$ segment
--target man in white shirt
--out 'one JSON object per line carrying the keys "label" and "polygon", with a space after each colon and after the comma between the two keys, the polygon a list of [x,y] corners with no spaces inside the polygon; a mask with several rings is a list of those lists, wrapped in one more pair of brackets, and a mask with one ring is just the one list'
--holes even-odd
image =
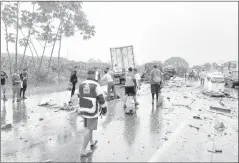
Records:
{"label": "man in white shirt", "polygon": [[137,88],[138,90],[141,85],[141,77],[139,73],[138,74],[136,67],[134,70],[136,82],[138,87],[139,88]]}
{"label": "man in white shirt", "polygon": [[95,67],[95,79],[98,83],[100,80],[100,73],[97,67]]}
{"label": "man in white shirt", "polygon": [[107,89],[107,100],[110,101],[110,93],[112,89],[113,92],[116,100],[117,98],[117,93],[116,95],[115,85],[113,81],[112,77],[106,69],[104,72],[105,74],[102,78],[101,80],[103,81],[107,81],[108,84]]}
{"label": "man in white shirt", "polygon": [[114,76],[113,72],[110,68],[106,68],[107,71],[111,76],[114,82]]}

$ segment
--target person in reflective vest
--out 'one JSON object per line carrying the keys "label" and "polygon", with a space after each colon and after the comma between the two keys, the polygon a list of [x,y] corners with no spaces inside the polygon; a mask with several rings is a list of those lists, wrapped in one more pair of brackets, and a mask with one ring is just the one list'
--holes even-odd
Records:
{"label": "person in reflective vest", "polygon": [[79,89],[79,112],[82,116],[84,119],[84,123],[85,131],[83,144],[81,154],[82,158],[92,153],[92,150],[86,150],[88,144],[90,141],[90,146],[93,150],[97,143],[97,140],[93,141],[93,130],[97,130],[98,121],[98,117],[101,115],[105,115],[107,111],[105,100],[103,95],[103,91],[98,83],[95,79],[95,71],[91,70],[89,71],[88,72],[88,76],[87,80],[86,80],[80,84]]}

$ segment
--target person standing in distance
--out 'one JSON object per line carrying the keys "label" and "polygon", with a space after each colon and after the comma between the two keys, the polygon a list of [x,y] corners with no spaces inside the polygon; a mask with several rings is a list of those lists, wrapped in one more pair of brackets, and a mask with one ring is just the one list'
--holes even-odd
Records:
{"label": "person standing in distance", "polygon": [[20,96],[21,82],[22,82],[20,78],[19,72],[20,71],[16,69],[15,68],[14,73],[12,76],[12,85],[13,97],[12,101],[14,104],[15,100],[15,95],[17,95],[17,102],[20,102]]}
{"label": "person standing in distance", "polygon": [[100,73],[97,67],[95,67],[95,79],[98,83],[100,80]]}
{"label": "person standing in distance", "polygon": [[199,77],[200,75],[200,82],[202,88],[204,86],[205,76],[206,78],[206,73],[204,69],[203,69],[200,74]]}
{"label": "person standing in distance", "polygon": [[105,102],[104,96],[103,95],[103,91],[98,83],[95,79],[95,71],[90,70],[89,72],[88,70],[88,76],[87,80],[81,83],[79,87],[79,95],[78,93],[79,101],[79,112],[82,116],[84,119],[84,125],[85,129],[84,138],[82,146],[81,157],[84,157],[92,153],[92,150],[86,150],[87,146],[90,141],[91,146],[90,144],[91,149],[94,149],[98,141],[97,140],[93,141],[93,130],[97,130],[98,121],[98,117],[101,115],[105,115],[107,112],[107,108]]}
{"label": "person standing in distance", "polygon": [[20,90],[20,98],[22,93],[23,93],[23,97],[21,98],[26,99],[28,98],[25,97],[25,93],[27,88],[27,82],[28,78],[27,69],[24,69],[22,73],[20,74],[20,78],[22,82],[22,88]]}
{"label": "person standing in distance", "polygon": [[157,65],[154,65],[152,71],[150,73],[150,81],[151,87],[152,101],[152,105],[154,105],[154,98],[156,93],[156,98],[157,106],[161,105],[160,104],[159,101],[159,97],[160,89],[162,82],[162,76],[163,76],[161,72],[157,67]]}
{"label": "person standing in distance", "polygon": [[73,96],[75,92],[75,88],[78,81],[77,75],[77,71],[75,69],[71,75],[70,80],[70,81],[72,84],[71,98]]}
{"label": "person standing in distance", "polygon": [[3,101],[7,101],[6,94],[5,96],[6,90],[6,81],[8,78],[7,74],[3,71],[1,71],[1,83],[3,94]]}
{"label": "person standing in distance", "polygon": [[125,76],[125,94],[124,105],[124,109],[128,108],[127,107],[126,104],[128,96],[133,96],[135,106],[139,105],[136,100],[136,91],[137,83],[135,77],[135,75],[132,68],[130,67],[129,66],[128,71]]}
{"label": "person standing in distance", "polygon": [[101,80],[103,81],[107,81],[107,85],[108,83],[107,88],[107,100],[110,101],[110,95],[111,89],[113,92],[116,100],[117,98],[117,93],[116,95],[115,85],[113,80],[112,77],[107,70],[103,71],[105,72],[105,74],[102,78]]}

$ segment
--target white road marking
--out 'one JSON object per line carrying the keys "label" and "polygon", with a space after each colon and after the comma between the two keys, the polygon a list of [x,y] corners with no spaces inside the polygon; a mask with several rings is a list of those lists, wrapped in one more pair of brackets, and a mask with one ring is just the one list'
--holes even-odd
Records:
{"label": "white road marking", "polygon": [[191,118],[187,118],[189,119],[180,124],[180,126],[174,131],[176,132],[173,132],[169,138],[169,141],[165,142],[162,147],[159,148],[149,160],[148,162],[159,162],[160,156],[164,153],[162,152],[166,152],[166,151],[171,145],[177,141],[177,138],[183,129],[188,123]]}

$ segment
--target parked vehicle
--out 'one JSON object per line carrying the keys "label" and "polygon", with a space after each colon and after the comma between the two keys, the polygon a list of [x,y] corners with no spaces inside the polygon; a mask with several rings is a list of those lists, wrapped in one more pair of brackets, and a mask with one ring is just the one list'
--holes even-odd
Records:
{"label": "parked vehicle", "polygon": [[120,84],[124,84],[125,80],[125,75],[128,70],[129,67],[135,68],[135,62],[133,50],[133,46],[126,46],[122,47],[110,48],[111,57],[111,61],[114,77],[116,81],[118,80]]}
{"label": "parked vehicle", "polygon": [[235,86],[239,86],[238,75],[238,62],[233,61],[235,62],[230,61],[232,62],[225,63],[223,68],[223,72],[225,77],[225,86],[228,86],[232,88],[235,88]]}
{"label": "parked vehicle", "polygon": [[159,68],[162,72],[163,70],[163,66],[162,62],[158,61],[153,61],[155,62],[150,62],[145,64],[145,69],[143,75],[141,76],[142,80],[147,81],[149,81],[149,77],[150,73],[151,72],[154,65],[158,65]]}
{"label": "parked vehicle", "polygon": [[205,77],[204,86],[203,84],[203,89],[204,93],[210,93],[211,95],[215,95],[215,96],[219,95],[223,95],[224,93],[225,83],[225,79],[224,75],[220,72],[213,72],[215,73],[210,73]]}
{"label": "parked vehicle", "polygon": [[176,75],[176,72],[175,68],[169,67],[168,68],[164,68],[163,72],[164,76],[164,80],[169,80],[171,78]]}

